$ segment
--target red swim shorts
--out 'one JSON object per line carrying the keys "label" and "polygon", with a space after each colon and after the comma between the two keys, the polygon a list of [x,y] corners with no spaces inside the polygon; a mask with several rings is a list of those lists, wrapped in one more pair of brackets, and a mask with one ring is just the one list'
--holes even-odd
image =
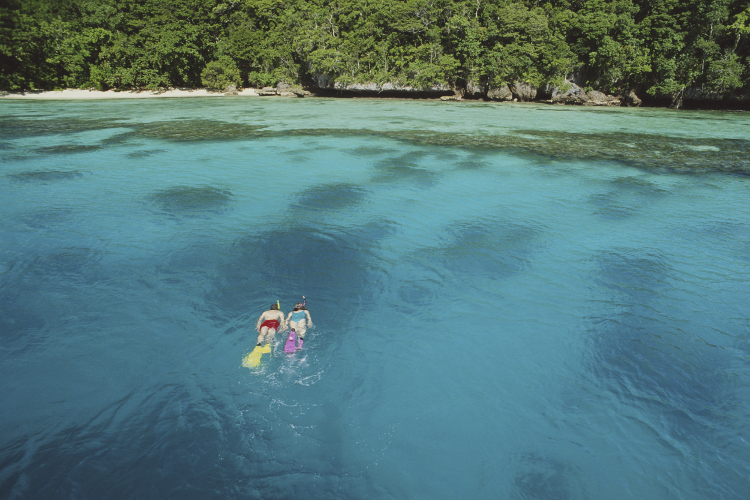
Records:
{"label": "red swim shorts", "polygon": [[266,320],[261,324],[260,328],[266,327],[270,329],[278,329],[279,325],[280,325],[279,321],[275,320]]}

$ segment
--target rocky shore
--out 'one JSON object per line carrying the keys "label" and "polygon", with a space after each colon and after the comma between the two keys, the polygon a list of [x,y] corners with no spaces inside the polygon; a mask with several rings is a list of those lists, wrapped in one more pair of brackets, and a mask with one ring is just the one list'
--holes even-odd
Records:
{"label": "rocky shore", "polygon": [[[340,84],[336,82],[325,88],[312,87],[304,88],[283,83],[273,87],[237,89],[234,85],[222,90],[175,88],[155,90],[98,91],[91,89],[70,89],[50,91],[0,92],[0,99],[61,100],[82,99],[176,98],[241,96],[246,97],[302,97],[377,98],[434,99],[446,101],[478,100],[500,102],[534,102],[552,104],[607,107],[616,106],[636,107],[640,106],[659,107],[674,107],[675,99],[640,97],[632,90],[623,94],[613,95],[594,90],[585,90],[571,80],[565,80],[561,85],[539,88],[527,82],[516,82],[495,87],[470,82],[456,89],[443,85],[422,89],[391,83]],[[750,96],[723,95],[704,92],[699,89],[686,89],[679,97],[679,107],[686,109],[709,109],[750,110]]]}

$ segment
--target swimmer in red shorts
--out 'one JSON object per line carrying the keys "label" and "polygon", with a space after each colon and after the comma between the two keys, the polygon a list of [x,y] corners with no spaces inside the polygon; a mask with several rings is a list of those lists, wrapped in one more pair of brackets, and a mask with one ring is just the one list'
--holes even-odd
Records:
{"label": "swimmer in red shorts", "polygon": [[271,342],[273,339],[276,332],[282,329],[285,323],[283,312],[279,310],[278,304],[272,304],[270,310],[263,312],[259,318],[256,325],[256,329],[259,333],[257,340],[257,346],[260,346],[265,338],[267,342]]}

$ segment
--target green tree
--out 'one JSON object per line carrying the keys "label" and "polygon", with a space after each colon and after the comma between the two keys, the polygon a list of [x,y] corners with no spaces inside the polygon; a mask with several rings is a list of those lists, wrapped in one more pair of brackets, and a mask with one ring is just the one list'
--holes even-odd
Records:
{"label": "green tree", "polygon": [[241,83],[240,73],[233,59],[228,56],[221,56],[218,60],[209,62],[206,66],[201,74],[201,80],[204,86],[209,89],[222,90],[231,85],[239,86]]}

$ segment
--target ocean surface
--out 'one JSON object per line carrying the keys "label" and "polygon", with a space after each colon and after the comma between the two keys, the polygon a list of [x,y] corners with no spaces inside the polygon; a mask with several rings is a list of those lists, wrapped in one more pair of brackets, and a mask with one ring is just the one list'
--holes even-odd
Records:
{"label": "ocean surface", "polygon": [[[659,499],[746,499],[750,481],[750,114],[437,101],[227,98],[161,100],[0,101],[0,499]],[[255,345],[257,316],[278,300],[285,314],[304,294],[313,322],[302,351],[284,355],[282,333],[255,370],[241,363]]]}

